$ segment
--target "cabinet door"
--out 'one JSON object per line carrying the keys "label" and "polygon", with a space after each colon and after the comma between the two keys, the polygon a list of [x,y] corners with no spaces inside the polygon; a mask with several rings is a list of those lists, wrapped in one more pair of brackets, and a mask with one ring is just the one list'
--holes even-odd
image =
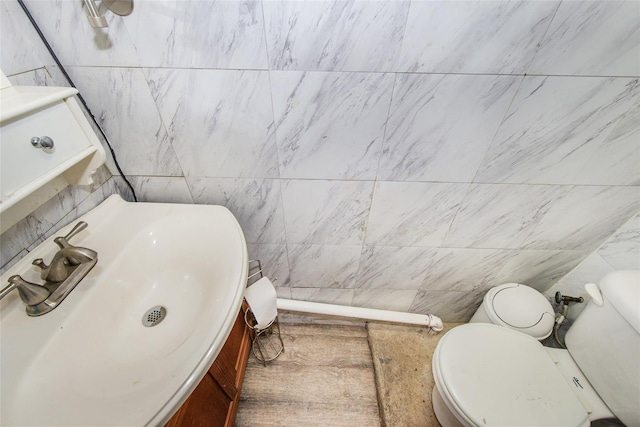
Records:
{"label": "cabinet door", "polygon": [[229,412],[229,417],[226,422],[225,426],[229,427],[233,427],[235,423],[235,417],[238,405],[243,381],[251,345],[249,330],[244,321],[244,311],[247,307],[243,305],[243,309],[241,309],[233,328],[227,340],[223,349],[211,368],[209,372],[232,400]]}
{"label": "cabinet door", "polygon": [[247,347],[250,343],[246,326],[244,322],[244,313],[242,309],[237,317],[233,328],[223,348],[209,371],[231,398],[235,398],[240,389],[248,353]]}
{"label": "cabinet door", "polygon": [[244,321],[244,311],[241,310],[235,322],[231,332],[220,353],[201,382],[187,400],[165,426],[170,427],[183,427],[198,426],[216,427],[221,426],[230,427],[234,425],[239,398],[251,344],[248,328]]}
{"label": "cabinet door", "polygon": [[228,417],[228,413],[232,405],[232,401],[217,383],[211,375],[207,374],[187,400],[166,425],[168,427],[182,427],[186,426],[197,427],[223,427]]}

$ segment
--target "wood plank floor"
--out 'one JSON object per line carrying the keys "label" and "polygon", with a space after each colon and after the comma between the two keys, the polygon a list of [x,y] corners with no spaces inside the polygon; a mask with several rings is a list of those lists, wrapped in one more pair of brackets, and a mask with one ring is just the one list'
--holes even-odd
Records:
{"label": "wood plank floor", "polygon": [[372,358],[368,343],[367,329],[360,327],[328,325],[301,325],[281,323],[281,330],[286,350],[280,357],[265,367],[251,354],[245,376],[236,422],[237,427],[286,426],[380,426],[380,422]]}

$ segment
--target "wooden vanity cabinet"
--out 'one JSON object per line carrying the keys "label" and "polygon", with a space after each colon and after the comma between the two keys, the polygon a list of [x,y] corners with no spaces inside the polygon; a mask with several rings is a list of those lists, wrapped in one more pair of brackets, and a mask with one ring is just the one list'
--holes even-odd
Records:
{"label": "wooden vanity cabinet", "polygon": [[233,427],[239,401],[241,389],[250,349],[251,347],[250,330],[244,322],[244,312],[247,303],[243,303],[243,307],[237,317],[231,332],[221,351],[203,379],[179,410],[167,423],[165,427],[186,427],[190,426],[215,427],[220,426]]}

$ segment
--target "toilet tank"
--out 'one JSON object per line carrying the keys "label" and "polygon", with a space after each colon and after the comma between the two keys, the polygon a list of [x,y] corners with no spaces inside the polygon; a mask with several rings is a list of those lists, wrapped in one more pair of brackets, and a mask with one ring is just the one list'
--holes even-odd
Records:
{"label": "toilet tank", "polygon": [[640,426],[640,354],[640,271],[632,270],[611,272],[600,281],[600,288],[604,301],[604,306],[598,306],[590,300],[585,309],[567,332],[565,343],[572,357],[603,400],[616,416],[629,427]]}

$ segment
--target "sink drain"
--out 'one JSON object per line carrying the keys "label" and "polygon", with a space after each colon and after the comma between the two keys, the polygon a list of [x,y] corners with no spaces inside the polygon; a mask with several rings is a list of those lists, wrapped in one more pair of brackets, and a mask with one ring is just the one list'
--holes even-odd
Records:
{"label": "sink drain", "polygon": [[164,320],[167,311],[164,307],[160,306],[155,306],[150,309],[143,315],[142,320],[142,324],[146,327],[151,327],[156,325],[160,323]]}

